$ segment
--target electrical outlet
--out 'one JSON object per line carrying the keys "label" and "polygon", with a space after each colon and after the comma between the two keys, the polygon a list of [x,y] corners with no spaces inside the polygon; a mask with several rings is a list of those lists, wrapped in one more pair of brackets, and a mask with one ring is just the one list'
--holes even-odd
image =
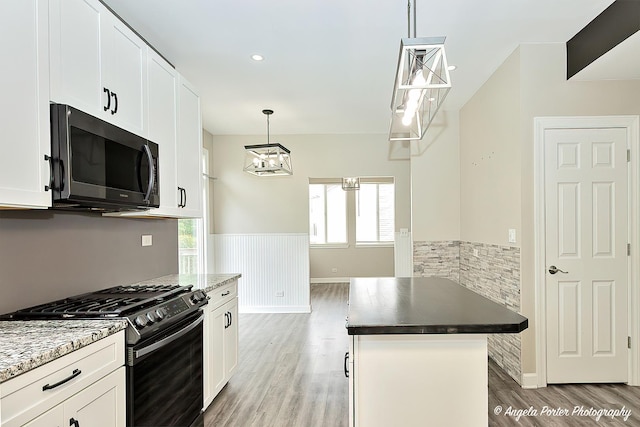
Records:
{"label": "electrical outlet", "polygon": [[478,249],[473,249],[473,256],[475,257],[479,257],[479,254]]}
{"label": "electrical outlet", "polygon": [[284,297],[284,291],[280,290],[281,291],[276,291],[275,296],[278,297]]}
{"label": "electrical outlet", "polygon": [[331,270],[332,273],[337,273],[338,271],[339,270],[335,267],[334,266]]}
{"label": "electrical outlet", "polygon": [[508,239],[509,243],[516,243],[516,230],[514,229],[509,229],[508,232]]}
{"label": "electrical outlet", "polygon": [[152,235],[142,235],[141,240],[141,245],[144,247],[148,246],[152,246],[153,242],[152,241]]}

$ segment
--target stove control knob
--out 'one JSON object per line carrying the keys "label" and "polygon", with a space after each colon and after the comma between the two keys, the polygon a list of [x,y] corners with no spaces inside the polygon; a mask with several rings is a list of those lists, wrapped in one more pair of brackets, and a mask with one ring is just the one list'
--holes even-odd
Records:
{"label": "stove control knob", "polygon": [[135,319],[134,322],[139,328],[143,328],[147,325],[148,321],[146,317],[142,315],[138,315]]}
{"label": "stove control knob", "polygon": [[146,316],[150,323],[153,323],[159,320],[160,320],[155,311],[149,311]]}
{"label": "stove control knob", "polygon": [[163,308],[158,308],[155,312],[156,315],[158,319],[158,321],[164,319],[166,314],[166,310]]}
{"label": "stove control knob", "polygon": [[197,291],[191,295],[190,300],[193,304],[195,304],[199,302],[204,300],[206,297],[202,291]]}

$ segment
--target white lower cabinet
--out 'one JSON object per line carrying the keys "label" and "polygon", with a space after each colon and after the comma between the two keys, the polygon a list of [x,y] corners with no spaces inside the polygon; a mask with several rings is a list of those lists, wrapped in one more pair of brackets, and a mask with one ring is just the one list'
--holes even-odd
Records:
{"label": "white lower cabinet", "polygon": [[421,427],[426,425],[443,426],[486,427],[488,423],[488,410],[487,338],[482,334],[418,334],[412,335],[395,334],[381,335],[350,335],[349,356],[349,427],[386,427],[390,426]]}
{"label": "white lower cabinet", "polygon": [[125,392],[125,368],[121,367],[111,374],[88,387],[61,404],[51,409],[25,425],[29,427],[44,427],[61,426],[82,427],[86,426],[97,427],[124,427],[126,419],[124,396]]}
{"label": "white lower cabinet", "polygon": [[236,370],[238,361],[238,332],[237,315],[238,311],[237,288],[237,281],[232,284],[215,290],[208,293],[210,300],[205,313],[204,342],[204,408],[208,406],[227,383]]}
{"label": "white lower cabinet", "polygon": [[126,421],[126,376],[124,364],[124,331],[117,333],[32,370],[0,385],[0,426],[7,427],[125,427]]}
{"label": "white lower cabinet", "polygon": [[62,405],[59,405],[39,416],[33,420],[24,425],[24,427],[59,427],[63,426],[64,414]]}

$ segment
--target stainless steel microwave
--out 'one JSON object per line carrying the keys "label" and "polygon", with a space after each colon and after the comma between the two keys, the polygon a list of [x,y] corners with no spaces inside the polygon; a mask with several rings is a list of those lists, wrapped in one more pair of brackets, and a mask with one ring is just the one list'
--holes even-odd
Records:
{"label": "stainless steel microwave", "polygon": [[88,209],[105,211],[143,210],[159,206],[158,145],[143,138],[67,105],[50,104],[52,144],[51,158],[53,201],[54,208]]}

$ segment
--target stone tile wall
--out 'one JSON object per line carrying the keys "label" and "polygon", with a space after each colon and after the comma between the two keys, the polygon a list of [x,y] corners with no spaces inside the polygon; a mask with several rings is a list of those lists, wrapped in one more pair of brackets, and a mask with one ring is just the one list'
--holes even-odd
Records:
{"label": "stone tile wall", "polygon": [[[460,284],[516,312],[520,312],[520,249],[516,247],[509,247],[468,242],[460,242]],[[488,336],[488,348],[490,357],[519,383],[521,383],[521,334],[494,334]]]}
{"label": "stone tile wall", "polygon": [[[516,312],[520,312],[520,248],[468,242],[450,241],[442,242],[414,242],[414,276],[431,276],[448,278]],[[488,351],[490,357],[520,384],[522,375],[521,348],[521,334],[493,334],[488,336]]]}
{"label": "stone tile wall", "polygon": [[420,241],[413,243],[413,270],[414,276],[425,277],[444,277],[459,282],[460,270],[460,241]]}

